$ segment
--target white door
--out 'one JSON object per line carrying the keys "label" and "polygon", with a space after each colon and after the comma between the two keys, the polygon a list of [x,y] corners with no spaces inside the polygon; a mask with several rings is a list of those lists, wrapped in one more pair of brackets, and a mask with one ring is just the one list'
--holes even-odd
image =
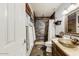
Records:
{"label": "white door", "polygon": [[0,7],[0,55],[7,55],[8,54],[7,51],[4,50],[7,43],[7,24],[6,13],[5,8],[6,10],[6,4],[2,4],[1,2]]}
{"label": "white door", "polygon": [[20,4],[22,3],[18,4],[14,3],[15,4],[10,3],[12,4],[0,4],[0,11],[1,9],[0,13],[1,11],[2,15],[0,15],[0,25],[1,23],[0,28],[1,28],[0,31],[0,55],[26,55],[26,43],[24,43],[24,40],[26,40],[26,34],[25,21],[26,17],[25,12],[25,4]]}

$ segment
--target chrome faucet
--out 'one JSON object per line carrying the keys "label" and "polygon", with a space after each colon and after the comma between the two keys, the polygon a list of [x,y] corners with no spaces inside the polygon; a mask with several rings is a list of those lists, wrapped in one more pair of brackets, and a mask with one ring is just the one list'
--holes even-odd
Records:
{"label": "chrome faucet", "polygon": [[72,35],[70,33],[70,39],[72,39]]}
{"label": "chrome faucet", "polygon": [[70,33],[70,38],[73,43],[76,44],[77,44],[78,41],[79,43],[79,40],[76,38],[72,38],[72,35]]}

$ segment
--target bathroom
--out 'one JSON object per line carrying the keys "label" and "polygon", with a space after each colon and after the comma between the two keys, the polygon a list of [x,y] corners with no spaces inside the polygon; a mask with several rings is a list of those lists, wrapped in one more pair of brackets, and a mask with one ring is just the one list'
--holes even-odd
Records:
{"label": "bathroom", "polygon": [[[53,55],[58,56],[67,56],[74,55],[79,55],[79,54],[78,54],[79,48],[77,52],[74,52],[72,51],[76,51],[74,50],[79,47],[74,48],[76,46],[78,46],[79,42],[79,18],[78,20],[79,16],[79,5],[76,3],[59,3],[61,4],[55,3],[56,4],[50,3],[38,3],[34,4],[36,3],[31,3],[30,5],[31,7],[34,12],[34,19],[33,21],[35,29],[36,39],[34,43],[35,46],[32,52],[31,56],[38,55],[36,56],[41,56],[44,52],[44,55],[45,57],[47,53],[48,56],[55,56]],[[39,51],[42,50],[43,52],[43,53],[38,52],[39,49]],[[33,53],[33,51],[36,52],[37,52],[38,53]],[[71,51],[73,52],[73,53],[68,52]],[[72,42],[74,43],[76,44],[72,44]],[[35,48],[36,46],[37,48]],[[36,49],[36,51],[34,50]],[[68,49],[66,50],[64,49]],[[69,51],[68,50],[69,49]]]}
{"label": "bathroom", "polygon": [[1,26],[0,31],[0,56],[5,56],[3,55],[8,56],[79,56],[79,25],[79,4],[77,3],[0,3],[0,28]]}

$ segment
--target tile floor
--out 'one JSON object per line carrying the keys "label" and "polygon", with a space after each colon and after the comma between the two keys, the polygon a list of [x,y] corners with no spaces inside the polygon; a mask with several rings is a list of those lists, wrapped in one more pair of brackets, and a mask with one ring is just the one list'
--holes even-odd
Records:
{"label": "tile floor", "polygon": [[38,40],[34,42],[36,43],[35,44],[30,55],[31,56],[52,56],[52,53],[50,52],[45,52],[44,54],[45,49],[44,51],[40,48],[44,46],[44,42],[42,40]]}

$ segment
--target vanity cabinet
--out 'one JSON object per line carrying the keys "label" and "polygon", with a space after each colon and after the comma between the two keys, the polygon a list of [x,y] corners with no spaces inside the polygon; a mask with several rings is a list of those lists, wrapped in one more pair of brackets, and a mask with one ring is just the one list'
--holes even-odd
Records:
{"label": "vanity cabinet", "polygon": [[52,56],[67,56],[67,54],[62,51],[52,40],[53,45],[52,43]]}

